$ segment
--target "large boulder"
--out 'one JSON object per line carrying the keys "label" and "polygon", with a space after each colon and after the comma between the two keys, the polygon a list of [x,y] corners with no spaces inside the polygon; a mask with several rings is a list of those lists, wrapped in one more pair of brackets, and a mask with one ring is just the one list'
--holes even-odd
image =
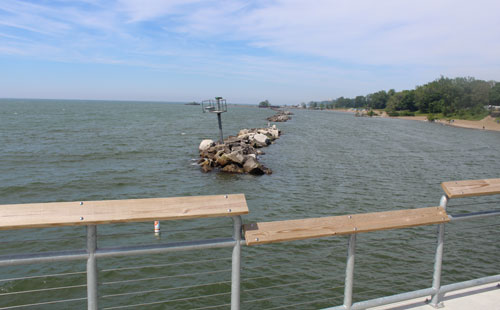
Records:
{"label": "large boulder", "polygon": [[265,167],[258,162],[257,157],[265,153],[260,148],[268,146],[271,142],[278,138],[280,133],[276,126],[276,124],[267,128],[242,129],[237,136],[229,136],[222,143],[207,139],[201,142],[199,148],[201,157],[198,163],[203,172],[208,172],[215,169],[225,172],[236,173],[248,173],[257,175],[266,174],[272,174],[271,170]]}
{"label": "large boulder", "polygon": [[248,156],[243,167],[244,171],[251,174],[257,175],[261,175],[265,173],[263,168],[261,164],[257,162],[257,160],[253,157]]}
{"label": "large boulder", "polygon": [[243,146],[240,145],[242,144],[235,146],[231,147],[231,151],[234,152],[244,153],[243,152]]}
{"label": "large boulder", "polygon": [[257,142],[257,143],[261,145],[266,146],[270,144],[270,140],[269,139],[266,135],[259,133],[252,138]]}
{"label": "large boulder", "polygon": [[231,164],[224,166],[221,170],[221,171],[231,173],[236,173],[241,174],[245,172],[243,168],[235,164]]}
{"label": "large boulder", "polygon": [[206,159],[205,161],[200,164],[201,170],[206,173],[211,171],[212,169],[212,161],[210,159]]}
{"label": "large boulder", "polygon": [[210,139],[204,139],[206,140],[202,140],[199,146],[199,151],[202,152],[209,149],[211,147],[215,145],[214,141]]}
{"label": "large boulder", "polygon": [[243,129],[239,131],[238,136],[239,137],[247,135],[249,132],[249,130],[247,129]]}
{"label": "large boulder", "polygon": [[231,152],[230,154],[226,154],[223,156],[225,156],[232,162],[241,165],[243,165],[245,158],[241,152],[240,152],[234,151],[236,152]]}
{"label": "large boulder", "polygon": [[223,154],[217,158],[216,161],[217,165],[221,166],[222,167],[223,167],[230,163],[230,161],[227,156],[226,154]]}
{"label": "large boulder", "polygon": [[292,118],[288,115],[292,115],[286,112],[280,111],[278,113],[272,116],[267,118],[268,121],[273,122],[285,122]]}
{"label": "large boulder", "polygon": [[278,139],[279,137],[279,130],[275,129],[271,129],[273,130],[270,130],[271,135],[273,139]]}

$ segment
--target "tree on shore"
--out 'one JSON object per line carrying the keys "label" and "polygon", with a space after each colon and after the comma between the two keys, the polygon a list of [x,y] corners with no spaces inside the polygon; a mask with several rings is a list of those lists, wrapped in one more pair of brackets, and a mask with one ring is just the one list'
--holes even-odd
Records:
{"label": "tree on shore", "polygon": [[314,101],[310,101],[308,104],[309,109],[317,109],[318,105],[318,103]]}
{"label": "tree on shore", "polygon": [[[489,105],[500,105],[500,83],[493,81],[489,81],[477,80],[472,77],[458,77],[453,79],[441,76],[441,77],[431,82],[418,86],[414,89],[410,90],[404,90],[397,92],[393,89],[387,91],[383,90],[363,96],[356,96],[354,99],[342,97],[326,102],[326,107],[347,108],[385,109],[389,115],[412,115],[416,112],[426,114],[430,113],[447,117],[456,116],[460,118],[469,117],[480,117],[487,113],[486,107]],[[316,108],[310,103],[309,108]]]}
{"label": "tree on shore", "polygon": [[263,101],[262,100],[259,104],[259,107],[270,107],[271,105],[267,99]]}
{"label": "tree on shore", "polygon": [[380,91],[369,95],[368,94],[367,99],[368,107],[374,109],[385,109],[390,96],[389,96],[387,92],[383,90]]}
{"label": "tree on shore", "polygon": [[500,82],[498,82],[494,84],[494,86],[490,89],[489,98],[489,104],[491,105],[500,106]]}

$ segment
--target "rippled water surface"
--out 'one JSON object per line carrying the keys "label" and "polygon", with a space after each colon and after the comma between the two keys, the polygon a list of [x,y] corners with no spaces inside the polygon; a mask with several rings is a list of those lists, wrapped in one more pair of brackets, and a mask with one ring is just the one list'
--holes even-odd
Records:
{"label": "rippled water surface", "polygon": [[[442,181],[499,177],[500,133],[456,128],[422,122],[376,118],[356,118],[350,113],[294,110],[292,121],[277,124],[283,134],[260,159],[275,173],[266,176],[232,175],[214,173],[202,174],[194,163],[198,156],[197,146],[203,138],[217,139],[216,115],[202,114],[199,106],[144,102],[0,100],[0,204],[61,201],[96,200],[245,193],[250,211],[244,222],[279,220],[425,207],[439,205]],[[210,250],[99,260],[99,307],[105,309],[228,309],[231,249]],[[342,303],[343,285],[347,239],[343,236],[323,239],[242,248],[242,309],[315,309]],[[436,226],[358,235],[354,300],[362,300],[431,286]],[[85,309],[85,262],[60,263],[0,268],[0,309],[33,303],[32,309]],[[498,273],[499,254],[497,218],[447,224],[443,281],[449,283]],[[161,240],[153,236],[153,223],[102,225],[98,227],[100,247],[142,244],[232,236],[231,222],[228,218],[163,222]],[[85,248],[85,227],[1,231],[0,251],[2,255],[69,249]],[[273,111],[245,106],[235,106],[222,116],[225,135],[236,134],[239,129],[267,126],[265,119]],[[498,208],[500,198],[491,197],[451,200],[450,214]]]}

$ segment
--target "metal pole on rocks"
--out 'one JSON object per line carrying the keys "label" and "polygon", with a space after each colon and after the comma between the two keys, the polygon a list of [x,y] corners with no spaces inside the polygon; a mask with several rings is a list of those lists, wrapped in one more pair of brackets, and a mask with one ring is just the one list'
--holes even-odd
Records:
{"label": "metal pole on rocks", "polygon": [[221,117],[221,113],[217,113],[218,123],[220,135],[220,143],[223,144],[224,142],[223,137],[222,124]]}
{"label": "metal pole on rocks", "polygon": [[216,113],[217,115],[218,123],[220,138],[220,144],[224,143],[223,137],[222,124],[221,113],[227,112],[227,107],[226,100],[221,97],[215,97],[216,101],[210,100],[206,100],[202,101],[202,109],[205,114],[205,112]]}

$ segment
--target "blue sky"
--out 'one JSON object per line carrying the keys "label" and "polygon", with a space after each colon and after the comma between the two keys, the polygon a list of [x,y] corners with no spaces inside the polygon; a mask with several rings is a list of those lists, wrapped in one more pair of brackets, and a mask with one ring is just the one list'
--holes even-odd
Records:
{"label": "blue sky", "polygon": [[290,104],[348,96],[364,95],[383,89],[410,89],[439,77],[473,76],[479,79],[500,81],[500,2],[496,0],[464,1],[460,0],[378,1],[367,0],[349,1],[324,0],[310,1],[287,1],[137,0],[120,0],[98,1],[94,0],[22,1],[0,0],[0,98],[46,98],[189,101],[222,96],[230,102],[253,104],[265,99],[277,104]]}

